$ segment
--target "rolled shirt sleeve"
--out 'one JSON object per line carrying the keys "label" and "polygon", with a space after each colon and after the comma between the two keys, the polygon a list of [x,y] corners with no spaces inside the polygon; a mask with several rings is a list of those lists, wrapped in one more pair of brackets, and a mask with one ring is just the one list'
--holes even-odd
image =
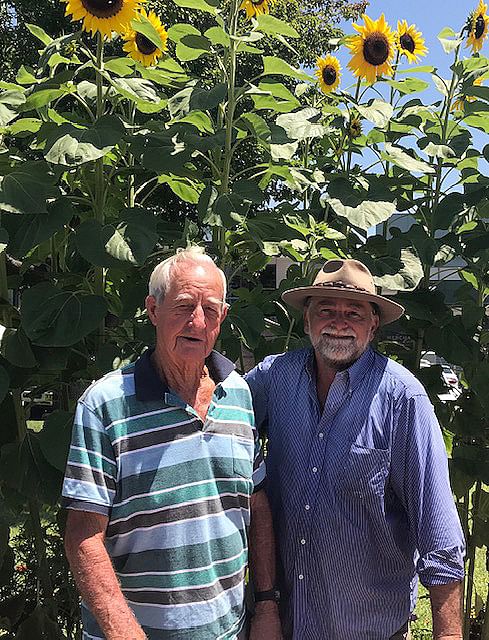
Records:
{"label": "rolled shirt sleeve", "polygon": [[450,485],[447,455],[441,431],[432,405],[427,395],[419,394],[402,398],[397,408],[398,416],[397,426],[392,449],[391,478],[397,495],[401,500],[408,516],[409,531],[415,542],[419,555],[416,568],[423,585],[427,587],[462,580],[464,575],[465,542]]}

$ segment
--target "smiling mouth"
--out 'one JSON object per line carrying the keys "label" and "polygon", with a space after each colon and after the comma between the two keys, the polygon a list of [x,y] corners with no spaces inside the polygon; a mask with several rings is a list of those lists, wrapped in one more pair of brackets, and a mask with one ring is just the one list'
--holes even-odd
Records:
{"label": "smiling mouth", "polygon": [[190,336],[181,336],[179,337],[189,341],[196,343],[198,342],[202,342],[202,339]]}
{"label": "smiling mouth", "polygon": [[333,340],[350,341],[355,339],[355,337],[353,336],[339,335],[324,333],[322,335],[327,338]]}

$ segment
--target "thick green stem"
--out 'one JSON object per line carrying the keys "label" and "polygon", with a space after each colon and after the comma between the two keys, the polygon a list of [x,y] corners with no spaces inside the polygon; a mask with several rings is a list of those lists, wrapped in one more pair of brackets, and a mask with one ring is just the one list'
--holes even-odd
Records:
{"label": "thick green stem", "polygon": [[[134,166],[135,162],[134,155],[130,153],[128,157],[128,165],[131,171],[128,178],[128,194],[127,198],[128,202],[128,207],[132,209],[135,205],[135,185]],[[135,122],[136,105],[132,102],[129,107],[129,116],[128,120],[132,130],[134,126]]]}
{"label": "thick green stem", "polygon": [[467,563],[466,582],[467,586],[466,590],[465,599],[464,630],[464,640],[469,640],[471,611],[475,565],[475,554],[476,548],[474,542],[475,534],[478,524],[478,517],[482,488],[482,483],[477,479],[475,491],[473,495],[472,520],[472,529],[471,534],[467,540]]}
{"label": "thick green stem", "polygon": [[[104,214],[105,198],[104,169],[104,162],[102,157],[95,161],[94,209],[94,217],[103,227],[105,220]],[[104,110],[103,79],[102,73],[104,62],[104,48],[103,37],[99,31],[97,37],[96,68],[96,114],[97,120],[103,116]],[[103,297],[105,293],[105,271],[103,267],[95,267],[94,276],[94,293]],[[102,345],[105,329],[105,324],[103,320],[99,329],[98,341]]]}
{"label": "thick green stem", "polygon": [[[347,175],[350,173],[351,165],[352,152],[351,147],[351,140],[350,142],[347,159],[347,165],[346,172],[347,170]],[[361,79],[359,76],[357,83],[354,100],[356,105],[358,102],[361,84]]]}

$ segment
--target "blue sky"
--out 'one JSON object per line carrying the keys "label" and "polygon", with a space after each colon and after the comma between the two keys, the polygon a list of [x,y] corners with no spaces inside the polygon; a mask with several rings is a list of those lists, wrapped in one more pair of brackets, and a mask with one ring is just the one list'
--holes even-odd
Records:
{"label": "blue sky", "polygon": [[[376,19],[383,13],[392,29],[397,29],[397,19],[405,19],[410,24],[414,23],[422,33],[429,51],[426,57],[421,60],[420,64],[427,64],[437,67],[441,76],[446,77],[450,76],[449,66],[453,61],[453,57],[445,54],[437,38],[438,33],[445,27],[450,27],[457,31],[461,29],[471,11],[477,7],[479,0],[371,0],[366,12],[372,19]],[[342,66],[343,80],[342,85],[346,88],[353,80],[349,70],[345,67],[351,57],[344,46],[341,50],[335,53],[339,58]],[[354,32],[350,23],[340,25],[347,34]],[[489,40],[487,40],[481,53],[489,55]],[[462,57],[470,56],[470,49],[462,49]],[[436,100],[437,92],[430,93]],[[429,80],[429,76],[423,75],[425,79]],[[403,63],[402,67],[407,67],[407,63]],[[360,19],[359,23],[364,24]]]}

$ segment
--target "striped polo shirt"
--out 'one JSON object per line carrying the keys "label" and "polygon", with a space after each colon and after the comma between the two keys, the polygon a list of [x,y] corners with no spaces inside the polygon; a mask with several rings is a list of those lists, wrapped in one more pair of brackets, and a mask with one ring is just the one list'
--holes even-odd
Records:
{"label": "striped polo shirt", "polygon": [[[63,489],[64,507],[108,515],[106,546],[127,601],[150,640],[233,639],[241,629],[244,618],[244,579],[247,562],[247,529],[250,519],[250,495],[263,484],[265,469],[255,428],[251,396],[248,386],[235,371],[232,363],[214,351],[205,362],[216,385],[205,422],[162,381],[150,362],[151,351],[146,351],[136,363],[110,373],[89,387],[78,403]],[[104,637],[89,610],[82,603],[83,639],[88,640]]]}

